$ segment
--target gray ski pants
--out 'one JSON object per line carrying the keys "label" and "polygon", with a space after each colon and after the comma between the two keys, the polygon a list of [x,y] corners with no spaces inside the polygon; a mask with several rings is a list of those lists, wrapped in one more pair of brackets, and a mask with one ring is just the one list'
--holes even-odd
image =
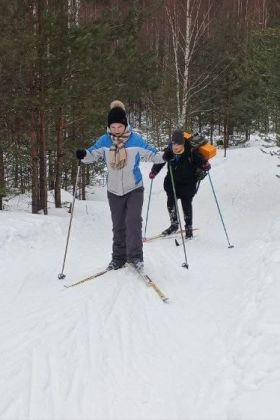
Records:
{"label": "gray ski pants", "polygon": [[107,192],[113,226],[113,234],[112,259],[118,261],[124,262],[125,261],[131,262],[136,260],[143,261],[142,221],[142,210],[144,195],[144,190],[142,186],[122,196],[119,196],[109,192]]}

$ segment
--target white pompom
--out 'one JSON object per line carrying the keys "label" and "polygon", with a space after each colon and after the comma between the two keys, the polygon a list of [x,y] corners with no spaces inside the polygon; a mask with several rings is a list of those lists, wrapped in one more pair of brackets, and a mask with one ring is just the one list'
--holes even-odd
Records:
{"label": "white pompom", "polygon": [[110,105],[110,109],[116,108],[117,107],[122,108],[125,112],[125,107],[123,103],[124,102],[122,102],[118,100],[113,100],[115,101],[112,101]]}

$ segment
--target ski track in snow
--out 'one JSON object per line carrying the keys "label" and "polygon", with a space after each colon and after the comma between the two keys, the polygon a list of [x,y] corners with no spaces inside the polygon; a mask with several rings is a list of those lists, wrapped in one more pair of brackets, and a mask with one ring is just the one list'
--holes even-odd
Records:
{"label": "ski track in snow", "polygon": [[[267,188],[267,180],[279,188],[279,182],[272,180],[273,170],[265,155],[258,156],[258,149],[232,151],[232,157],[225,160],[220,157],[213,164],[212,179],[222,202],[222,209],[234,248],[229,250],[209,184],[204,181],[194,203],[195,224],[199,227],[196,238],[185,243],[190,270],[181,267],[184,257],[182,245],[176,247],[173,240],[157,240],[144,244],[146,271],[170,299],[170,304],[163,304],[153,290],[127,268],[110,273],[70,289],[63,286],[102,269],[110,259],[111,237],[111,222],[104,189],[98,189],[92,197],[93,201],[76,203],[64,281],[56,279],[61,267],[69,219],[65,210],[51,211],[48,217],[2,211],[0,216],[1,240],[0,245],[1,279],[0,355],[1,363],[0,390],[0,420],[129,420],[280,420],[278,399],[280,387],[280,319],[278,273],[280,260],[279,243],[280,220],[277,212],[280,202],[273,188]],[[164,193],[161,188],[164,175],[164,170],[155,180],[148,224],[149,235],[159,233],[168,223]],[[259,159],[259,167],[247,165],[250,153]],[[238,161],[241,176],[236,175],[235,168]],[[150,165],[144,164],[144,173],[148,173]],[[146,187],[146,206],[149,192]]]}

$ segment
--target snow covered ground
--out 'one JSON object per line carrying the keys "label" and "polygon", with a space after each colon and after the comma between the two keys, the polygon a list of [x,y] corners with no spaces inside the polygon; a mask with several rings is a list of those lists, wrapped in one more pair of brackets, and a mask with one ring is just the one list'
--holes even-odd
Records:
{"label": "snow covered ground", "polygon": [[[61,269],[70,216],[66,209],[51,209],[48,216],[34,215],[20,209],[20,199],[10,204],[10,210],[0,212],[0,361],[0,420],[7,420],[166,420],[280,420],[280,289],[279,278],[280,256],[280,181],[276,176],[278,159],[260,152],[260,143],[247,148],[230,150],[225,160],[222,151],[212,162],[211,176],[233,249],[229,249],[209,180],[204,180],[194,201],[194,225],[199,228],[194,239],[186,243],[189,271],[180,266],[184,261],[183,246],[176,247],[173,239],[160,239],[144,244],[146,271],[171,299],[167,305],[128,268],[107,274],[103,277],[70,289],[62,287],[106,267],[111,255],[111,222],[105,188],[96,187],[86,202],[76,201],[69,247],[65,269],[66,278],[63,282],[56,277]],[[154,181],[146,236],[157,234],[169,225],[162,186],[165,169]],[[146,163],[142,165],[146,185],[143,215],[145,219],[150,183],[148,175],[151,164]]]}

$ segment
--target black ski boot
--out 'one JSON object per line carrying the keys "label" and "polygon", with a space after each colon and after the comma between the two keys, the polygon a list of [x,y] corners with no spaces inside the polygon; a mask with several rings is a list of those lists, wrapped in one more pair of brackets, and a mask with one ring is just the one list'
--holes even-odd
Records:
{"label": "black ski boot", "polygon": [[139,272],[143,271],[144,267],[144,263],[143,260],[142,260],[138,258],[133,258],[135,259],[131,259],[129,262],[133,265],[135,269]]}
{"label": "black ski boot", "polygon": [[116,260],[114,259],[108,264],[107,269],[108,270],[117,270],[123,267],[124,266],[126,262],[121,260]]}
{"label": "black ski boot", "polygon": [[193,237],[193,231],[192,226],[186,226],[185,231],[185,238],[188,239],[192,239]]}
{"label": "black ski boot", "polygon": [[169,228],[168,228],[162,232],[162,235],[166,236],[171,234],[177,232],[178,228],[178,223],[172,223]]}

